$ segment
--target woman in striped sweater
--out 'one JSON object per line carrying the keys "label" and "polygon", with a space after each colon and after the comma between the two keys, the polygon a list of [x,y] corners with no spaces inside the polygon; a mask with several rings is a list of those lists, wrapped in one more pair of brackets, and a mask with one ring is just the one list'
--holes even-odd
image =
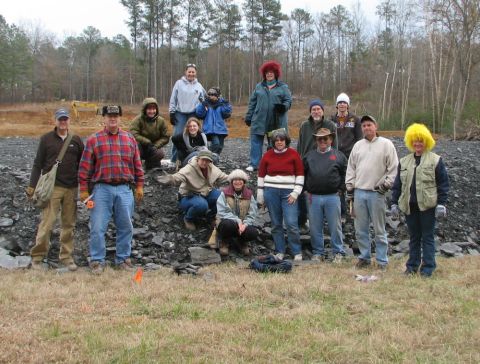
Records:
{"label": "woman in striped sweater", "polygon": [[297,199],[302,190],[304,182],[304,171],[303,164],[298,153],[293,149],[289,147],[290,143],[290,139],[285,129],[277,129],[272,132],[272,138],[273,148],[266,152],[264,156],[262,157],[258,171],[258,179],[257,202],[261,205],[266,204],[270,216],[272,228],[272,236],[275,243],[276,257],[280,260],[284,258],[286,250],[286,244],[283,229],[283,221],[286,225],[288,241],[291,253],[294,257],[294,260],[302,260],[301,247],[298,224],[298,206]]}

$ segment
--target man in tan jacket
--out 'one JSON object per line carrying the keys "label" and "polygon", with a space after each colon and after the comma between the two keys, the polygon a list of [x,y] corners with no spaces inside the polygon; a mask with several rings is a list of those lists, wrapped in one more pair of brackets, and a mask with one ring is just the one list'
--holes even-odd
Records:
{"label": "man in tan jacket", "polygon": [[221,191],[216,188],[217,183],[228,182],[228,176],[212,163],[213,159],[212,152],[205,150],[199,152],[198,156],[191,159],[186,166],[173,175],[166,175],[157,177],[157,181],[162,185],[171,184],[180,184],[179,191],[180,198],[178,207],[183,211],[185,227],[189,230],[196,230],[195,222],[199,219],[204,217],[214,219],[216,214],[216,203]]}

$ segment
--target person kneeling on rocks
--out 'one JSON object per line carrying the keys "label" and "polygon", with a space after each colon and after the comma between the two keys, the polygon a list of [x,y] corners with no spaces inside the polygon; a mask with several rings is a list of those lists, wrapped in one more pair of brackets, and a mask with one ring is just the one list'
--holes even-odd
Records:
{"label": "person kneeling on rocks", "polygon": [[135,117],[130,126],[130,131],[137,141],[140,153],[141,159],[145,161],[145,169],[148,170],[161,167],[161,161],[164,157],[165,153],[162,147],[168,143],[170,138],[166,125],[165,120],[159,116],[159,109],[158,104],[155,98],[145,98],[143,102],[141,113]]}
{"label": "person kneeling on rocks", "polygon": [[180,184],[179,191],[179,208],[184,212],[184,222],[187,229],[192,231],[196,229],[195,223],[201,218],[213,219],[217,212],[217,208],[216,203],[221,191],[214,187],[217,183],[223,183],[228,181],[228,175],[223,172],[213,164],[213,156],[211,151],[203,150],[190,160],[186,166],[182,168],[176,173],[172,175],[165,175],[157,177],[157,181],[162,185],[171,184]]}
{"label": "person kneeling on rocks", "polygon": [[219,241],[219,251],[222,256],[227,256],[233,239],[238,239],[239,246],[243,255],[249,255],[250,253],[248,242],[256,239],[258,235],[258,229],[254,226],[258,213],[257,204],[252,191],[245,185],[248,181],[248,174],[242,170],[236,169],[229,174],[228,179],[231,184],[223,189],[217,201],[217,237]]}

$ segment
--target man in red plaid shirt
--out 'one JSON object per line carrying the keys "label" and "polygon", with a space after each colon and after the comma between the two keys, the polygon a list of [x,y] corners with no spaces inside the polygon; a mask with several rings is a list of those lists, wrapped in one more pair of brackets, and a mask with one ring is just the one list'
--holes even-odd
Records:
{"label": "man in red plaid shirt", "polygon": [[[132,270],[133,266],[130,259],[133,231],[132,216],[134,208],[134,198],[139,203],[143,198],[143,192],[144,176],[137,142],[129,132],[120,129],[119,124],[122,111],[120,106],[116,105],[103,106],[102,113],[105,125],[104,129],[88,137],[79,168],[80,197],[83,202],[90,197],[89,186],[94,185],[91,194],[94,205],[90,214],[90,238],[89,242],[90,258],[90,266],[93,273],[98,274],[103,271],[106,253],[105,234],[112,215],[117,229],[115,263],[118,268],[126,270]],[[134,185],[135,193],[131,190]]]}

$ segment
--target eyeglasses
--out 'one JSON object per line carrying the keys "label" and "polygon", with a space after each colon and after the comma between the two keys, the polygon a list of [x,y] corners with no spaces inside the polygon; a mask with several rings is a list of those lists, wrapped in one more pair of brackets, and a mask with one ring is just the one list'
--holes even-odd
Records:
{"label": "eyeglasses", "polygon": [[328,141],[329,137],[325,136],[321,136],[323,137],[317,137],[317,141]]}
{"label": "eyeglasses", "polygon": [[196,70],[197,68],[197,66],[195,64],[191,63],[190,63],[186,65],[186,69],[190,68],[191,67],[195,68]]}
{"label": "eyeglasses", "polygon": [[215,93],[209,93],[206,95],[216,97],[219,96]]}

